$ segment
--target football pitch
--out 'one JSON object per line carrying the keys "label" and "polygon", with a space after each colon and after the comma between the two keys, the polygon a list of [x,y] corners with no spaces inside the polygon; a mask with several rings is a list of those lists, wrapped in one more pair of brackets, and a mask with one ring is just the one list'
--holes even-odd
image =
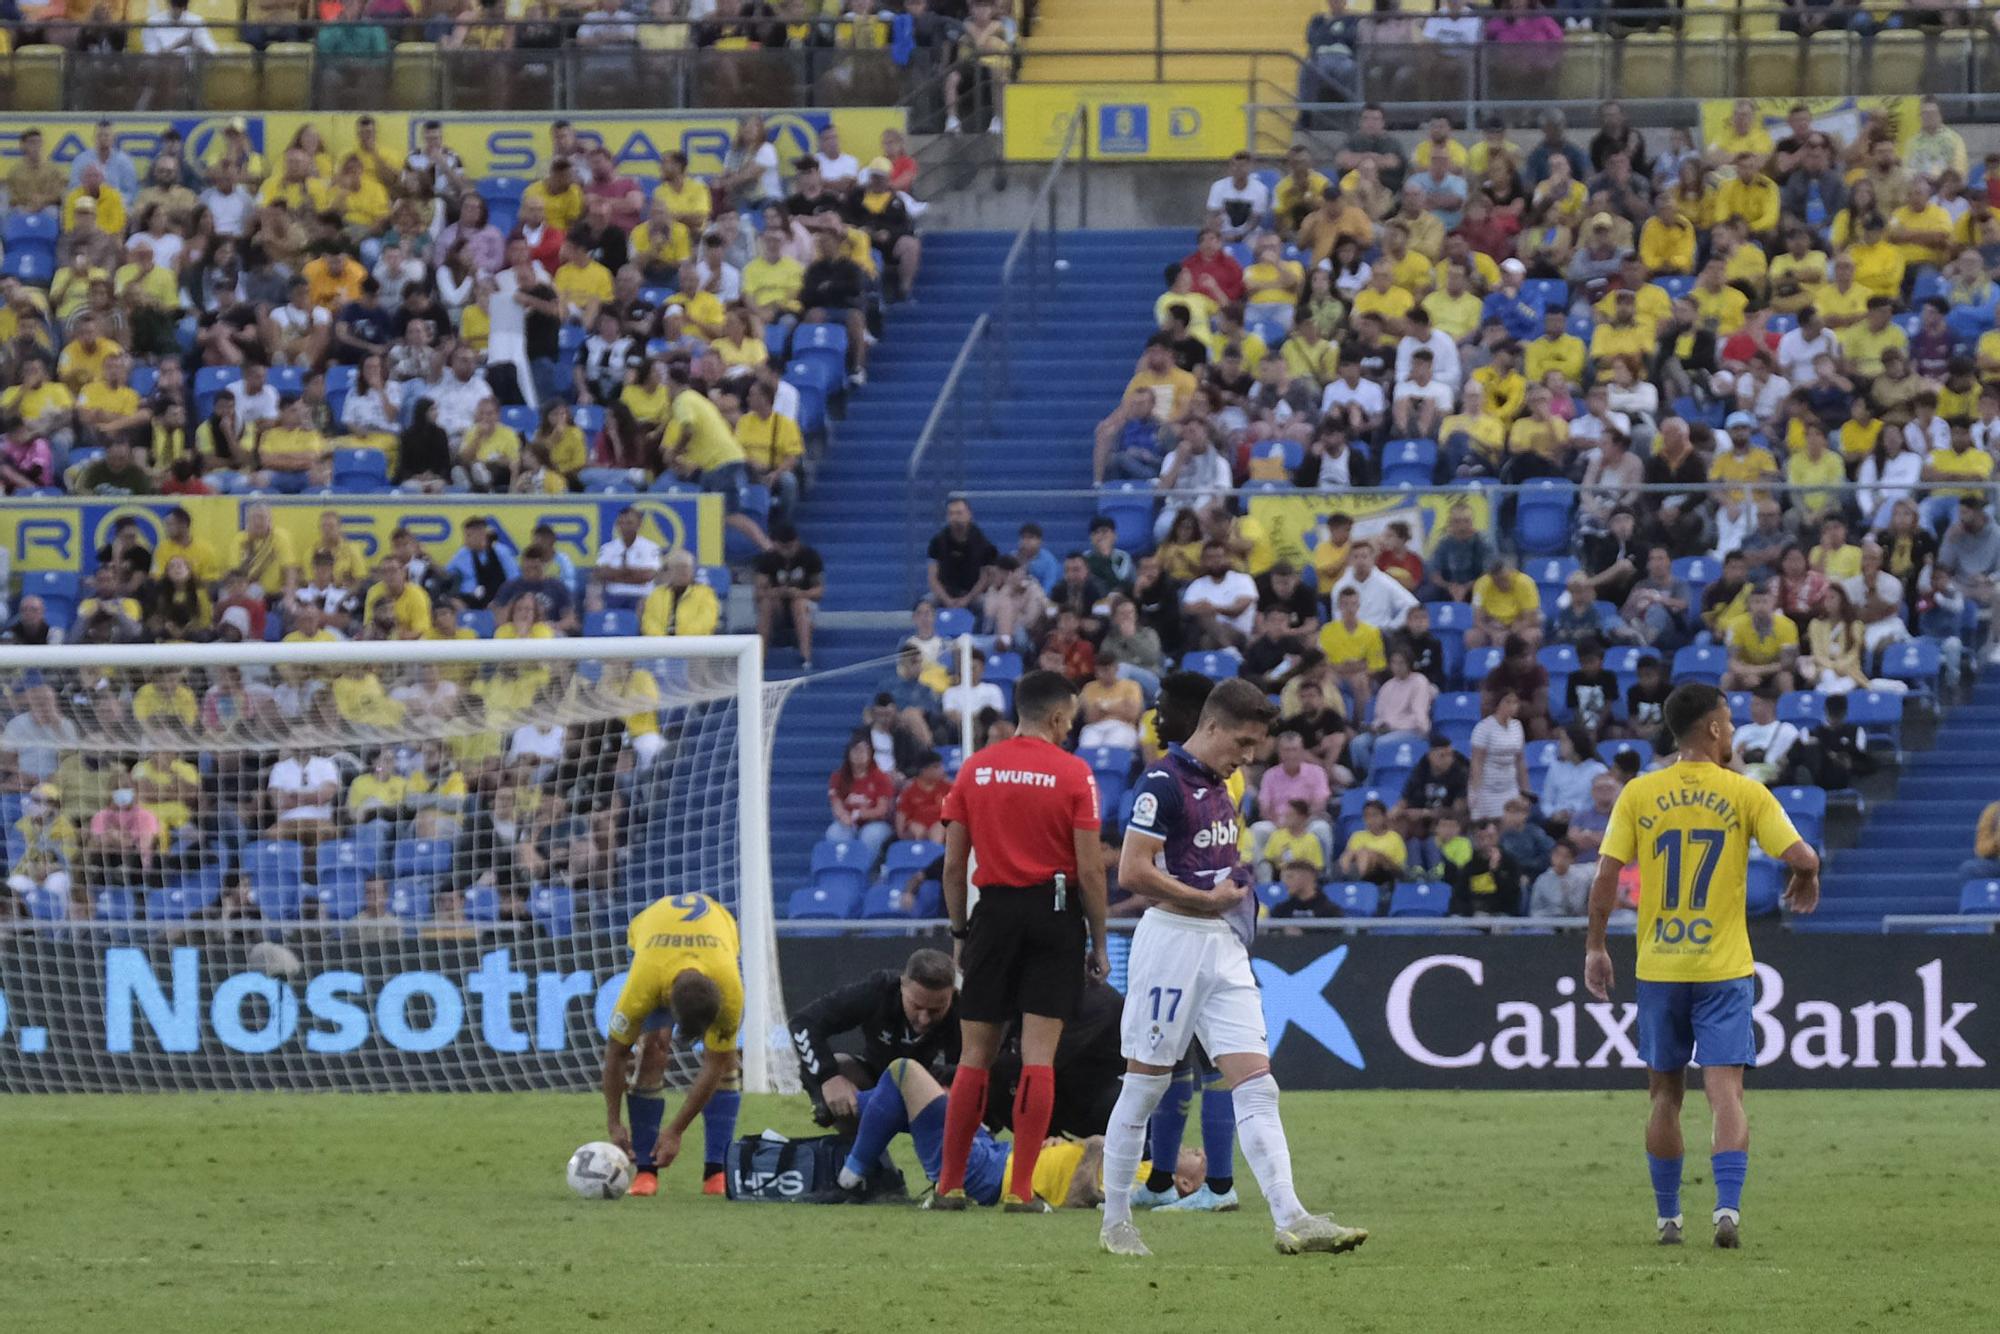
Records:
{"label": "football pitch", "polygon": [[[1139,1219],[1156,1259],[1120,1262],[1094,1251],[1096,1216],[935,1215],[905,1207],[751,1206],[698,1196],[696,1163],[677,1164],[658,1199],[584,1203],[567,1192],[562,1167],[572,1147],[601,1133],[601,1104],[593,1095],[192,1095],[8,1098],[0,1126],[0,1326],[15,1331],[333,1330],[402,1331],[635,1329],[801,1331],[1208,1329],[1253,1326],[1351,1331],[1541,1331],[1582,1328],[1742,1331],[1987,1330],[2000,1326],[2000,1272],[1990,1258],[2000,1207],[1990,1168],[2000,1107],[1994,1093],[1752,1093],[1753,1146],[1741,1252],[1709,1247],[1705,1106],[1692,1094],[1687,1114],[1689,1246],[1666,1251],[1651,1244],[1652,1206],[1639,1139],[1644,1095],[1633,1093],[1288,1093],[1284,1105],[1303,1198],[1374,1234],[1353,1256],[1284,1258],[1271,1251],[1269,1221],[1238,1156],[1245,1210],[1233,1215]],[[812,1133],[802,1099],[750,1098],[741,1129]]]}

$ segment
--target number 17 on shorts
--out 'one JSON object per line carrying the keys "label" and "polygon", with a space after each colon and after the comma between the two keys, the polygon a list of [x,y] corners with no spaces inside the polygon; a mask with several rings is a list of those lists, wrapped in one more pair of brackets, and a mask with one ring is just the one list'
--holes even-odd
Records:
{"label": "number 17 on shorts", "polygon": [[1211,1055],[1266,1050],[1262,1001],[1244,947],[1225,923],[1150,912],[1138,923],[1128,961],[1127,990],[1121,1025],[1121,1049],[1126,1059],[1149,1065],[1172,1066],[1198,1037]]}

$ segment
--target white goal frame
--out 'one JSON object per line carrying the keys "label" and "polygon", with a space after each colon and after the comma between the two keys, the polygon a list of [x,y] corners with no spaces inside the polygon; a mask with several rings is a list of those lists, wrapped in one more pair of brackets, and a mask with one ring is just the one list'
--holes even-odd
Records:
{"label": "white goal frame", "polygon": [[745,1089],[755,1092],[773,1092],[782,1079],[772,1060],[770,1036],[784,1016],[769,1013],[769,999],[777,987],[777,954],[770,849],[770,751],[766,717],[763,644],[757,635],[714,636],[358,641],[22,646],[0,645],[0,672],[123,668],[160,670],[177,667],[481,664],[521,661],[558,661],[695,659],[724,660],[734,663],[737,722],[739,913],[745,1004],[740,1044]]}

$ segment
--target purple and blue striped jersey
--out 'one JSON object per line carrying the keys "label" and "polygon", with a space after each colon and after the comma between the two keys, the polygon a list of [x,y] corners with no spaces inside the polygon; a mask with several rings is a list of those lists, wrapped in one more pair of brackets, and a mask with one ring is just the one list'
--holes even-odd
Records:
{"label": "purple and blue striped jersey", "polygon": [[[1128,829],[1164,840],[1162,855],[1165,872],[1191,888],[1206,890],[1231,879],[1248,887],[1251,872],[1241,862],[1239,813],[1226,788],[1226,780],[1175,743],[1159,761],[1148,768],[1140,781]],[[1225,918],[1247,947],[1254,933],[1257,905],[1254,895],[1247,895]]]}

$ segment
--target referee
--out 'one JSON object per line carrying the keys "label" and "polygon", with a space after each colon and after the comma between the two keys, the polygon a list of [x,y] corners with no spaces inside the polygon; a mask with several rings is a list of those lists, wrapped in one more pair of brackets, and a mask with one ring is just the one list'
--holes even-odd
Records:
{"label": "referee", "polygon": [[[1013,1104],[1013,1174],[1002,1200],[1008,1212],[1047,1212],[1032,1191],[1034,1168],[1053,1115],[1054,1057],[1066,1022],[1075,1015],[1086,979],[1107,975],[1105,874],[1098,846],[1099,796],[1089,766],[1061,747],[1076,721],[1078,701],[1069,681],[1055,672],[1036,671],[1022,677],[1015,690],[1017,736],[968,756],[943,807],[948,826],[943,891],[963,975],[960,998],[961,1056],[947,1105],[940,1174],[932,1208],[964,1210],[966,1164],[987,1103],[990,1073],[1009,1022],[1020,1018],[1022,1071]],[[975,860],[981,885],[978,907],[968,921],[969,858]]]}

